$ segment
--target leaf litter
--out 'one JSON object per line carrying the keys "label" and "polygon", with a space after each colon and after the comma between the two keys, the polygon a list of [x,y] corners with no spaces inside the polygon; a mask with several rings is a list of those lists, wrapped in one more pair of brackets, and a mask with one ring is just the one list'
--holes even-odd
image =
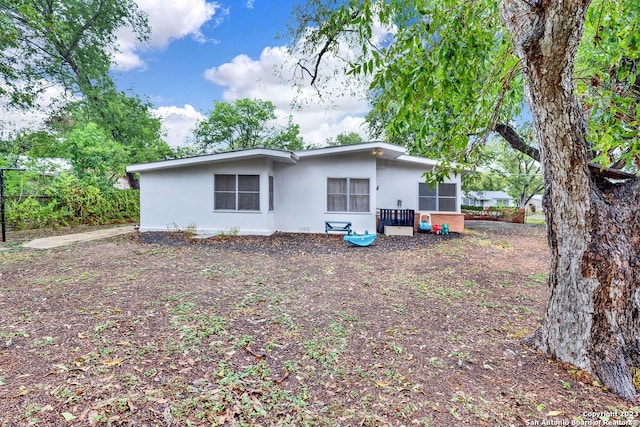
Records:
{"label": "leaf litter", "polygon": [[460,425],[509,426],[534,422],[584,419],[584,413],[609,412],[621,418],[638,409],[607,392],[589,375],[521,345],[519,340],[534,331],[543,315],[546,296],[547,251],[544,227],[481,222],[468,224],[464,235],[380,238],[369,248],[349,248],[339,236],[278,234],[270,237],[228,236],[196,241],[178,233],[147,233],[130,237],[122,236],[41,252],[17,249],[0,253],[0,425],[104,426],[109,425],[301,425],[318,426],[403,425],[441,426]]}

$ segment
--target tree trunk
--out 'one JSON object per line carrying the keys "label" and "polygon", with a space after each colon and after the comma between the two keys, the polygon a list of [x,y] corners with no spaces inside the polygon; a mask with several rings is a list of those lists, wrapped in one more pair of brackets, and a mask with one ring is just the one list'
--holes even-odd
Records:
{"label": "tree trunk", "polygon": [[629,399],[636,398],[630,367],[640,365],[638,330],[640,304],[638,260],[640,245],[637,184],[611,185],[599,178],[593,182],[589,170],[590,148],[585,136],[585,127],[582,111],[574,95],[572,79],[574,57],[582,32],[589,0],[504,0],[501,6],[502,21],[512,34],[515,51],[520,58],[525,78],[525,95],[533,116],[540,147],[540,156],[545,184],[544,203],[550,254],[548,302],[546,315],[540,329],[526,341],[557,358],[590,372],[615,393]]}
{"label": "tree trunk", "polygon": [[128,172],[126,172],[126,177],[130,188],[138,190],[139,188],[139,182],[135,174]]}

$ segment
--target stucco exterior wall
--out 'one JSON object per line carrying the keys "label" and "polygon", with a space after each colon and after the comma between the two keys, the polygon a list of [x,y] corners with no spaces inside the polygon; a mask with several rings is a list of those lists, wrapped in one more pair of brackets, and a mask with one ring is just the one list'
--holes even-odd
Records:
{"label": "stucco exterior wall", "polygon": [[[325,156],[302,158],[295,165],[281,164],[276,163],[274,167],[275,177],[275,227],[277,231],[303,233],[324,233],[324,227],[325,221],[351,221],[353,229],[358,232],[375,231],[376,185],[376,165],[375,158],[361,155]],[[368,178],[370,182],[370,211],[366,213],[352,212],[327,212],[327,178]]]}
{"label": "stucco exterior wall", "polygon": [[[428,166],[390,160],[380,160],[377,167],[378,185],[377,197],[378,205],[377,207],[381,209],[412,209],[418,211],[419,204],[418,197],[418,191],[419,183],[424,182],[423,174],[431,169]],[[455,183],[457,195],[461,193],[461,180],[460,176],[450,176],[444,183]],[[456,212],[460,212],[460,201],[458,197],[456,204]],[[401,200],[402,206],[398,206],[398,200]]]}
{"label": "stucco exterior wall", "polygon": [[[164,231],[194,227],[200,235],[206,236],[221,233],[229,233],[268,235],[274,232],[274,213],[269,211],[268,177],[273,174],[272,162],[265,160],[250,160],[208,165],[187,167],[145,172],[140,175],[140,194],[141,212],[140,231]],[[214,174],[239,174],[260,175],[260,183],[261,195],[259,212],[247,211],[214,211]]]}

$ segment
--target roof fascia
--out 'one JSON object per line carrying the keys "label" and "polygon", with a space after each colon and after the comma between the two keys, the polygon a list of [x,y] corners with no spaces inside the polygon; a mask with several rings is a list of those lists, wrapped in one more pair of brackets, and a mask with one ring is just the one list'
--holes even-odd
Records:
{"label": "roof fascia", "polygon": [[218,153],[207,155],[147,163],[127,166],[127,172],[137,173],[142,172],[157,170],[203,165],[222,162],[244,160],[259,158],[264,158],[279,162],[294,164],[298,161],[298,157],[295,153],[288,151],[267,149],[263,148],[255,148],[257,149],[242,150]]}

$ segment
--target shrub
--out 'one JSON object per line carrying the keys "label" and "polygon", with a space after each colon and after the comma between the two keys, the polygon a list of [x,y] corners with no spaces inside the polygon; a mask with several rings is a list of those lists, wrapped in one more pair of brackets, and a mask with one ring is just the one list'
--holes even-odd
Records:
{"label": "shrub", "polygon": [[46,190],[46,197],[38,198],[28,197],[20,201],[10,201],[7,205],[7,221],[15,229],[23,229],[84,224],[98,225],[134,221],[139,219],[139,195],[137,190],[119,190],[106,186],[98,186],[68,174],[60,174]]}

